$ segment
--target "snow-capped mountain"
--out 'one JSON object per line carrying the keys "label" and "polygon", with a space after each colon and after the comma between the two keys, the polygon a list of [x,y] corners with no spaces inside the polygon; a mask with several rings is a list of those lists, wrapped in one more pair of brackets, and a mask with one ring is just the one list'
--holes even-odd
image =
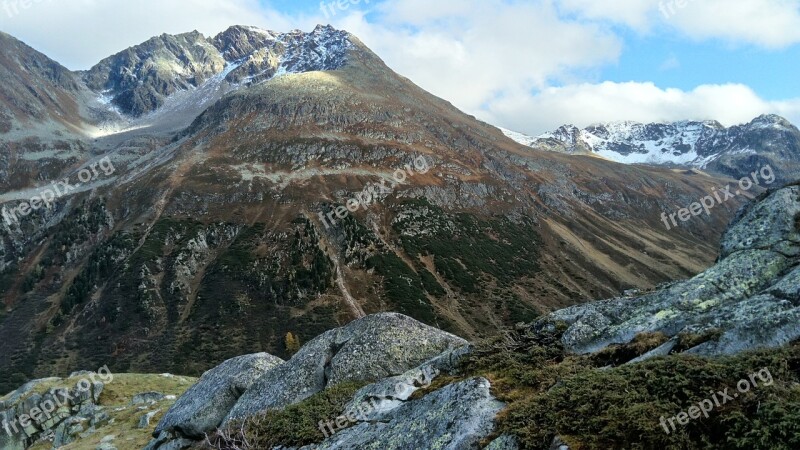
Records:
{"label": "snow-capped mountain", "polygon": [[207,38],[197,31],[178,35],[161,35],[105,59],[82,75],[87,86],[105,97],[123,113],[137,117],[158,109],[176,92],[198,89],[211,82],[218,84],[223,80],[228,84],[249,85],[264,81],[280,74],[339,69],[345,62],[347,52],[353,47],[349,33],[326,26],[318,26],[314,31],[307,33],[297,30],[287,33],[278,33],[253,27],[234,26],[212,38]]}
{"label": "snow-capped mountain", "polygon": [[783,180],[788,181],[800,178],[800,130],[785,119],[776,115],[763,115],[746,124],[727,128],[715,121],[686,121],[671,123],[658,123],[618,122],[594,125],[581,129],[571,125],[565,125],[552,132],[533,138],[517,133],[505,131],[507,136],[522,144],[537,148],[573,154],[596,155],[619,163],[679,166],[719,172],[732,177],[744,176],[770,163]]}

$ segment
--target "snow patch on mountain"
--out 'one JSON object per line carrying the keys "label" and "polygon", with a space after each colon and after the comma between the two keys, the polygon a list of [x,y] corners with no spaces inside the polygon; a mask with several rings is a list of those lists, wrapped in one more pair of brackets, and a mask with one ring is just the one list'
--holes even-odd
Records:
{"label": "snow patch on mountain", "polygon": [[[347,54],[354,46],[349,33],[327,26],[318,26],[314,31],[307,33],[297,30],[287,33],[278,33],[253,27],[234,26],[212,39],[201,38],[202,45],[224,60],[226,64],[207,68],[213,75],[197,85],[187,81],[173,93],[164,97],[157,108],[137,117],[124,114],[113,100],[122,93],[109,89],[97,92],[97,103],[101,108],[114,115],[116,119],[106,122],[87,133],[96,138],[146,129],[148,133],[164,134],[174,132],[185,127],[206,109],[229,93],[271,80],[283,75],[316,71],[326,71],[339,69],[346,64]],[[172,64],[165,64],[176,79],[187,78],[186,69]],[[129,71],[135,77],[133,71],[123,66],[120,71]]]}
{"label": "snow patch on mountain", "polygon": [[520,133],[500,127],[499,128],[506,136],[519,143],[528,146],[532,146],[537,140],[537,138],[533,137]]}

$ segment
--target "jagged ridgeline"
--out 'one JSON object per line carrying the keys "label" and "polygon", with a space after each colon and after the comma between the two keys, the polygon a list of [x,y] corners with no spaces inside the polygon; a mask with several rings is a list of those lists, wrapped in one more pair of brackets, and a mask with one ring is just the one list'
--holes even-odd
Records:
{"label": "jagged ridgeline", "polygon": [[569,154],[595,154],[621,163],[634,164],[640,163],[681,167],[719,173],[737,179],[750,176],[754,170],[767,166],[773,167],[779,185],[800,179],[800,130],[785,118],[775,115],[762,115],[745,124],[726,127],[716,121],[663,123],[644,124],[635,122],[621,122],[595,125],[582,129],[571,125],[563,126],[552,132],[534,138],[507,131],[508,135],[523,144]]}

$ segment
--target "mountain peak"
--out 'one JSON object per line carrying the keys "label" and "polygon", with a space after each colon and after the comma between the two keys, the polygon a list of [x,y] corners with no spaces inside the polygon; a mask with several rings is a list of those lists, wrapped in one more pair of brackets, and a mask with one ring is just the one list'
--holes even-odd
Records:
{"label": "mountain peak", "polygon": [[782,116],[774,114],[764,114],[759,116],[749,123],[748,126],[764,126],[771,127],[793,129],[797,129],[794,125]]}
{"label": "mountain peak", "polygon": [[123,113],[137,117],[156,111],[175,93],[200,88],[209,83],[227,82],[232,89],[260,83],[282,74],[337,70],[346,64],[348,52],[355,47],[352,35],[328,25],[320,25],[308,33],[298,30],[280,33],[251,26],[234,25],[211,39],[196,31],[177,35],[164,34],[105,59],[84,74],[85,83],[99,95],[108,96],[113,104]]}

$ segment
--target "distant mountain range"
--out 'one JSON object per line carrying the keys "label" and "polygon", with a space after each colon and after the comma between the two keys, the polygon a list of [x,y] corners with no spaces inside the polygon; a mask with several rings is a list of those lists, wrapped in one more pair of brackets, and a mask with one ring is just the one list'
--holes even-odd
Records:
{"label": "distant mountain range", "polygon": [[504,129],[507,136],[522,144],[541,149],[571,154],[596,155],[612,161],[627,164],[641,164],[673,166],[706,170],[737,178],[743,177],[768,164],[772,166],[781,182],[787,182],[800,179],[800,130],[786,119],[776,115],[763,115],[746,124],[726,128],[717,121],[661,123],[618,122],[594,125],[581,129],[571,125],[565,125],[552,132],[536,137],[531,137]]}

